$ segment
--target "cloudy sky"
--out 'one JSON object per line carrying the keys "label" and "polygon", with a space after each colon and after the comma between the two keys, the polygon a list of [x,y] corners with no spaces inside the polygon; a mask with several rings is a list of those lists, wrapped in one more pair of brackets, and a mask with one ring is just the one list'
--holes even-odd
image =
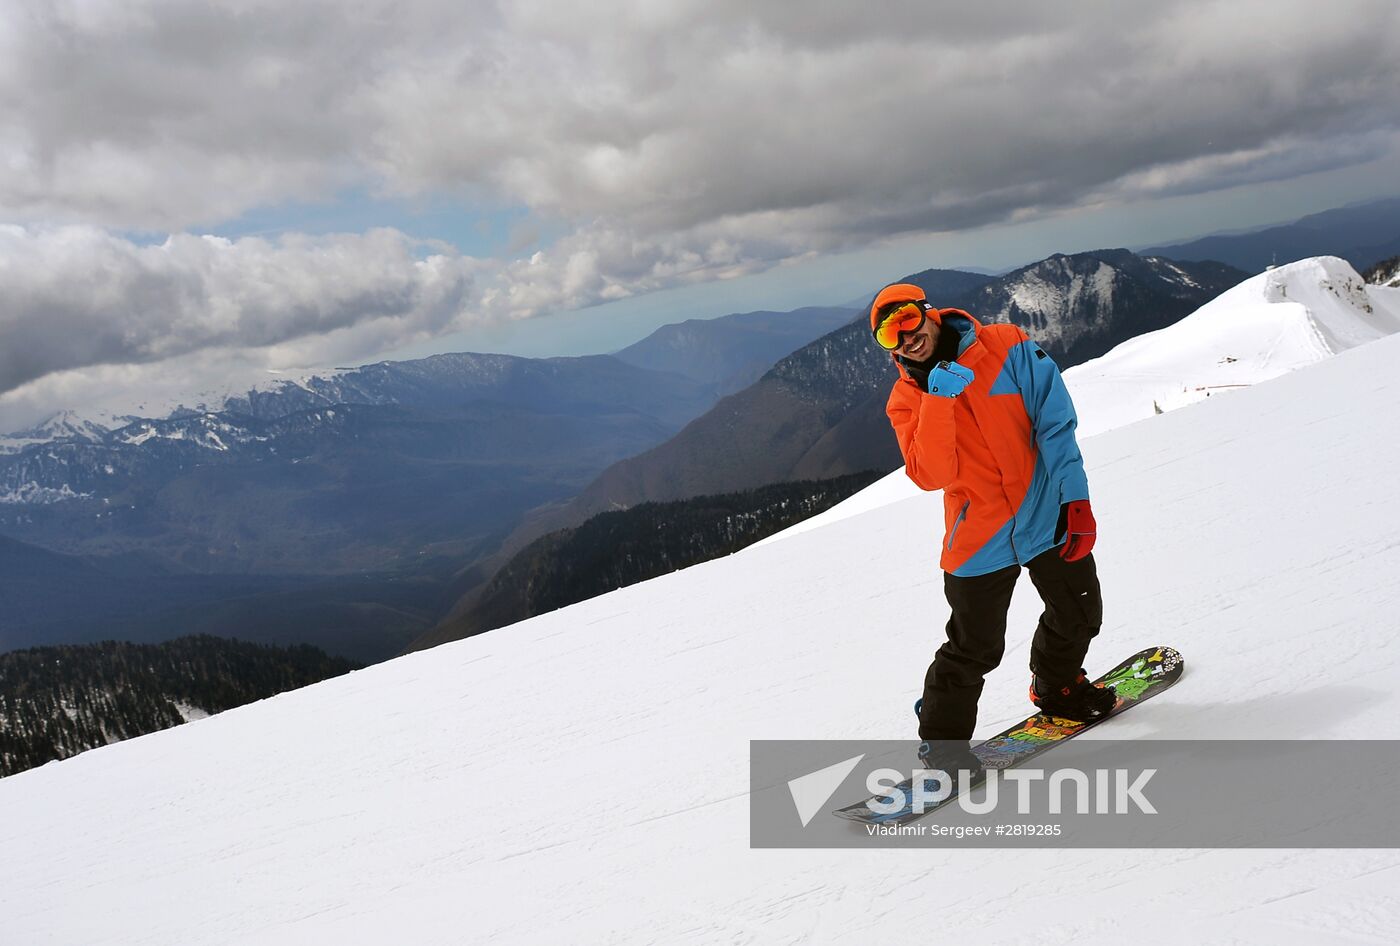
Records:
{"label": "cloudy sky", "polygon": [[66,406],[155,404],[284,372],[450,350],[509,350],[538,355],[611,350],[677,318],[850,299],[910,270],[937,265],[1009,266],[1056,251],[1148,243],[1288,219],[1345,202],[1400,193],[1400,7],[1391,0],[1347,0],[1331,5],[1278,0],[962,4],[647,0],[156,2],[149,0],[11,0],[0,11],[0,430],[14,429]]}

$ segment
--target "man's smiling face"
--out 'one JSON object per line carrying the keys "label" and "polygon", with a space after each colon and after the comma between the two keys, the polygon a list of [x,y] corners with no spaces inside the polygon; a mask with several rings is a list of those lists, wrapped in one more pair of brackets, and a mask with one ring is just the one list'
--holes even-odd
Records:
{"label": "man's smiling face", "polygon": [[894,353],[915,362],[922,362],[931,358],[939,337],[940,326],[933,318],[925,317],[918,329],[900,334],[900,345]]}

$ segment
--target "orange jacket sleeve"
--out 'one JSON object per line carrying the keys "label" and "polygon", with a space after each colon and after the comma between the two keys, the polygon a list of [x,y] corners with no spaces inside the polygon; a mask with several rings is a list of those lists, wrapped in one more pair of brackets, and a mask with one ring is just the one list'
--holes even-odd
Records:
{"label": "orange jacket sleeve", "polygon": [[957,459],[954,436],[954,399],[925,394],[913,384],[901,380],[895,383],[887,404],[887,412],[904,458],[907,475],[924,490],[939,490],[950,484],[957,476]]}

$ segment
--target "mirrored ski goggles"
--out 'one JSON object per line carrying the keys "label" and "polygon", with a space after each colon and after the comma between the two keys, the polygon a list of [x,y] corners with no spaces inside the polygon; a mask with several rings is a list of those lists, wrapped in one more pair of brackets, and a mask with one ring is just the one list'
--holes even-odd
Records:
{"label": "mirrored ski goggles", "polygon": [[894,303],[882,316],[873,331],[875,339],[882,348],[892,351],[899,347],[901,333],[917,331],[924,322],[927,305],[912,301]]}

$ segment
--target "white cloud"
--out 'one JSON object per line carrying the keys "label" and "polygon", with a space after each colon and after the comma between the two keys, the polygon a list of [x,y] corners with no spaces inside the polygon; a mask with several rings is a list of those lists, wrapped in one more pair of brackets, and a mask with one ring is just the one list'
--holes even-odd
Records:
{"label": "white cloud", "polygon": [[[1240,153],[1290,141],[1318,147],[1400,124],[1400,9],[1386,0],[1354,0],[1324,16],[1312,3],[1178,1],[1137,8],[1098,2],[1065,9],[972,10],[965,4],[896,3],[878,12],[845,4],[768,5],[537,0],[499,5],[245,2],[209,5],[150,0],[120,4],[63,4],[10,8],[0,34],[3,146],[10,173],[0,178],[0,209],[12,219],[71,218],[114,227],[194,228],[270,202],[324,196],[354,182],[395,194],[483,193],[577,225],[600,217],[648,237],[756,212],[793,213],[839,207],[842,232],[864,236],[884,232],[893,208],[945,209],[954,222],[985,223],[1009,211],[983,194],[1007,190],[1058,204],[1157,164]],[[1208,161],[1196,186],[1213,185]]]}
{"label": "white cloud", "polygon": [[143,246],[89,226],[71,226],[35,231],[8,225],[0,228],[0,283],[6,304],[0,311],[0,391],[9,390],[53,372],[95,365],[151,363],[201,350],[289,346],[305,340],[331,351],[337,332],[361,338],[360,353],[423,333],[438,333],[460,324],[479,263],[457,255],[420,255],[418,244],[392,229],[318,238],[291,235],[277,241],[174,235],[159,245]]}

